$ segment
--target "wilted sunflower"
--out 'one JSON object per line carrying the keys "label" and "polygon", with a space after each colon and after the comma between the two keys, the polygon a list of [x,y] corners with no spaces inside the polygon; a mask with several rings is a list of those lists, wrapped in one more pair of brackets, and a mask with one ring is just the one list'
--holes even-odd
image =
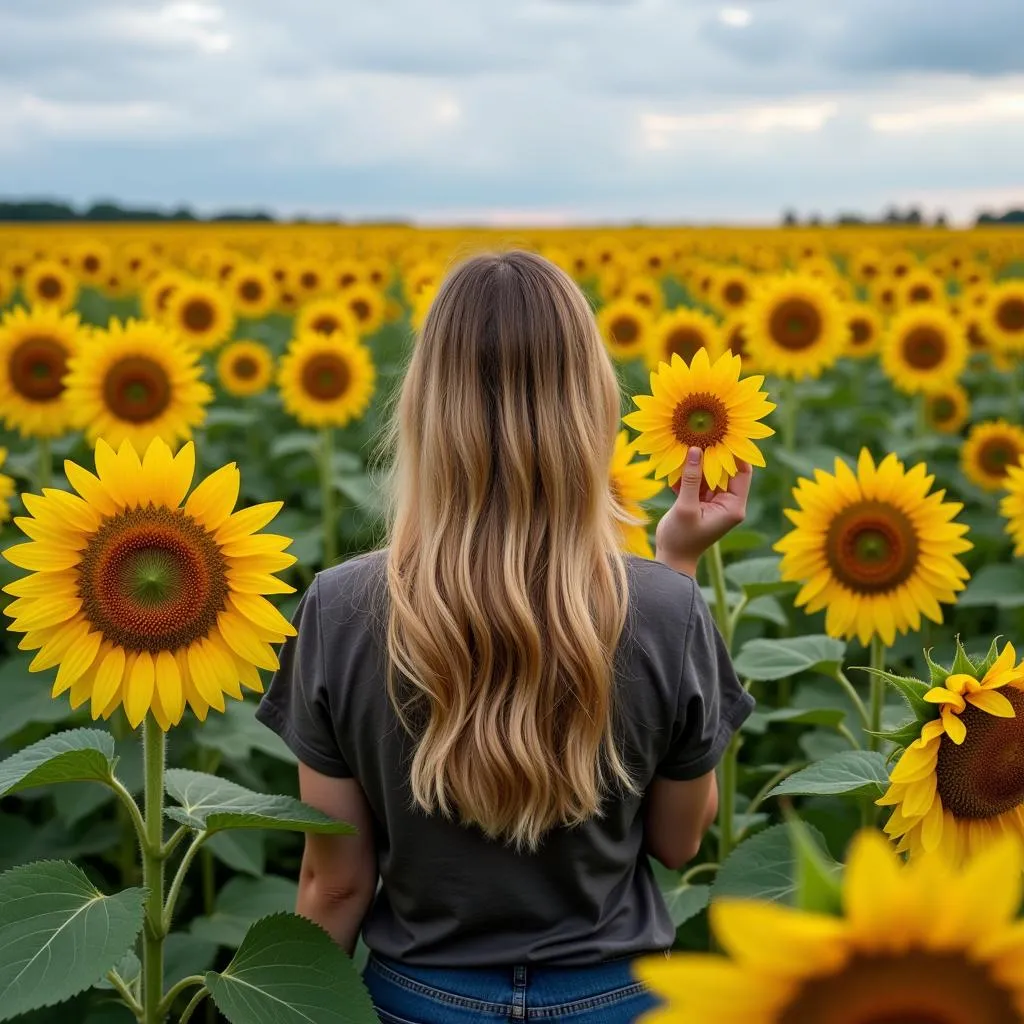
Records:
{"label": "wilted sunflower", "polygon": [[952,671],[928,659],[931,682],[900,678],[899,687],[915,707],[915,720],[888,735],[905,748],[891,775],[889,788],[876,803],[894,808],[884,831],[899,842],[897,850],[915,855],[940,849],[951,862],[959,863],[985,850],[1006,831],[1024,840],[1024,663],[1018,663],[1013,644],[1006,644],[1000,654],[994,641],[985,659],[971,660],[958,642],[956,659]]}
{"label": "wilted sunflower", "polygon": [[646,525],[648,518],[641,503],[650,499],[662,490],[664,484],[649,477],[652,466],[651,461],[632,461],[636,451],[635,444],[630,443],[627,431],[620,431],[616,438],[609,474],[609,488],[619,507],[629,521],[620,521],[620,529],[625,551],[651,559],[654,555],[650,542]]}
{"label": "wilted sunflower", "polygon": [[884,339],[882,349],[882,367],[896,387],[907,393],[927,392],[954,383],[965,368],[969,352],[967,340],[962,325],[943,308],[935,306],[912,306],[893,318]]}
{"label": "wilted sunflower", "polygon": [[1002,499],[1000,505],[1000,513],[1007,521],[1006,530],[1013,540],[1015,547],[1014,553],[1016,557],[1024,557],[1024,466],[1016,465],[1009,468],[1006,480],[1007,493]]}
{"label": "wilted sunflower", "polygon": [[597,315],[597,322],[608,349],[612,355],[619,359],[626,360],[645,356],[653,326],[653,318],[646,308],[629,299],[617,299],[603,307]]}
{"label": "wilted sunflower", "polygon": [[50,306],[62,311],[71,308],[76,301],[78,290],[78,283],[70,271],[60,263],[53,260],[43,260],[32,263],[26,270],[21,282],[22,293],[29,304]]}
{"label": "wilted sunflower", "polygon": [[17,430],[23,437],[56,437],[68,431],[73,424],[75,409],[67,394],[68,362],[79,349],[81,332],[77,313],[61,313],[56,307],[38,306],[28,310],[17,308],[5,314],[0,321],[0,415],[9,429]]}
{"label": "wilted sunflower", "polygon": [[181,338],[191,345],[203,351],[214,348],[227,338],[234,326],[234,316],[228,299],[220,287],[207,281],[183,280],[171,293],[167,302],[167,310],[163,321],[177,332]]}
{"label": "wilted sunflower", "polygon": [[383,326],[386,307],[385,297],[376,287],[367,283],[356,283],[342,293],[340,297],[347,307],[355,323],[359,336],[364,337],[374,334]]}
{"label": "wilted sunflower", "polygon": [[740,379],[742,359],[726,352],[712,364],[705,349],[700,349],[688,366],[678,354],[651,374],[652,395],[636,395],[633,399],[639,410],[624,417],[624,422],[641,433],[634,443],[637,451],[650,456],[655,477],[665,477],[670,485],[680,480],[682,464],[690,447],[699,447],[704,451],[703,468],[706,481],[710,488],[725,488],[737,471],[736,458],[757,466],[765,466],[764,458],[752,440],[771,436],[775,431],[759,421],[776,407],[760,389],[764,379],[761,375]]}
{"label": "wilted sunflower", "polygon": [[155,436],[171,446],[189,438],[205,417],[205,406],[213,399],[213,391],[201,380],[202,372],[196,351],[179,340],[171,330],[155,322],[130,320],[123,324],[113,319],[105,331],[96,330],[70,361],[67,382],[67,400],[92,443],[102,438],[114,446],[128,438],[138,450],[144,450]]}
{"label": "wilted sunflower", "polygon": [[312,332],[327,335],[339,332],[354,337],[358,334],[352,313],[342,298],[338,297],[316,299],[302,306],[296,317],[295,330],[296,335]]}
{"label": "wilted sunflower", "polygon": [[964,538],[969,528],[953,521],[963,504],[944,501],[945,491],[929,493],[933,480],[922,463],[907,471],[893,453],[886,456],[877,467],[866,447],[859,455],[856,474],[840,459],[836,459],[834,475],[816,469],[814,481],[801,477],[793,491],[799,510],[783,510],[795,528],[773,546],[783,556],[780,567],[783,579],[804,584],[794,602],[811,614],[826,609],[826,633],[838,638],[858,638],[866,646],[875,635],[891,646],[897,634],[920,628],[922,614],[938,624],[944,620],[940,602],[953,603],[970,575],[956,556],[974,546]]}
{"label": "wilted sunflower", "polygon": [[235,310],[240,316],[251,319],[260,319],[270,313],[278,303],[278,288],[269,267],[255,262],[239,266],[232,274],[227,285]]}
{"label": "wilted sunflower", "polygon": [[280,362],[278,380],[282,400],[286,410],[302,424],[311,427],[343,426],[366,412],[374,393],[376,376],[370,352],[361,342],[339,333],[328,336],[308,332],[293,339]]}
{"label": "wilted sunflower", "polygon": [[281,502],[259,505],[231,514],[239,495],[239,471],[233,462],[203,480],[182,504],[194,478],[195,458],[191,442],[175,456],[161,439],[153,440],[141,459],[128,441],[116,452],[101,439],[96,445],[96,476],[70,461],[64,463],[69,481],[81,497],[56,489],[24,497],[30,515],[15,521],[32,541],[5,549],[7,561],[31,572],[3,589],[16,598],[4,611],[13,618],[10,630],[26,634],[19,647],[39,651],[29,666],[32,672],[59,666],[52,696],[69,691],[74,709],[91,699],[92,718],[107,717],[121,704],[134,728],[151,712],[164,731],[181,720],[186,702],[201,720],[211,707],[223,712],[225,694],[241,700],[241,685],[261,693],[260,668],[275,670],[279,663],[271,646],[294,634],[294,629],[263,595],[293,591],[272,575],[295,562],[285,551],[290,538],[257,533],[279,512]]}
{"label": "wilted sunflower", "polygon": [[727,956],[690,953],[645,956],[635,963],[635,976],[665,1001],[662,1006],[640,1017],[637,1024],[1019,1024],[1024,1018],[1024,977],[1020,971],[1022,932],[1015,919],[1022,894],[1022,857],[1017,843],[1006,838],[962,869],[936,853],[904,865],[883,836],[865,829],[851,843],[842,886],[842,917],[810,912],[775,903],[743,899],[714,900],[709,911],[711,929]]}
{"label": "wilted sunflower", "polygon": [[834,364],[843,352],[848,333],[847,321],[843,308],[828,283],[811,277],[785,275],[769,279],[761,284],[748,304],[745,333],[751,353],[759,368],[782,377],[799,378],[818,376],[826,368]]}
{"label": "wilted sunflower", "polygon": [[883,330],[882,318],[872,306],[866,303],[857,303],[847,306],[847,315],[848,331],[845,354],[857,358],[866,358],[879,351]]}
{"label": "wilted sunflower", "polygon": [[1005,280],[991,287],[983,314],[983,332],[999,348],[1017,353],[1024,352],[1024,280]]}
{"label": "wilted sunflower", "polygon": [[971,429],[961,451],[961,467],[968,479],[983,489],[996,492],[1006,487],[1010,467],[1020,465],[1024,456],[1024,429],[1000,419],[976,424]]}
{"label": "wilted sunflower", "polygon": [[968,420],[970,411],[970,399],[965,389],[960,384],[953,384],[925,394],[925,413],[928,424],[938,432],[946,434],[957,434]]}
{"label": "wilted sunflower", "polygon": [[269,387],[273,380],[274,364],[273,357],[266,347],[258,342],[249,340],[239,340],[228,344],[221,349],[217,361],[217,373],[221,384],[228,393],[240,397],[250,396],[263,392]]}
{"label": "wilted sunflower", "polygon": [[673,355],[679,355],[686,363],[690,363],[699,349],[705,349],[712,360],[717,359],[726,348],[718,325],[711,317],[695,309],[679,307],[663,314],[654,324],[647,350],[647,362],[651,369],[656,369],[661,362],[670,362]]}
{"label": "wilted sunflower", "polygon": [[146,319],[165,322],[171,297],[177,288],[188,280],[179,271],[167,269],[160,271],[148,281],[142,292],[141,299],[141,305],[143,313]]}
{"label": "wilted sunflower", "polygon": [[[10,517],[10,500],[15,491],[15,484],[13,479],[7,475],[0,472],[0,522],[6,522]],[[8,452],[6,448],[0,446],[0,467],[6,462]]]}

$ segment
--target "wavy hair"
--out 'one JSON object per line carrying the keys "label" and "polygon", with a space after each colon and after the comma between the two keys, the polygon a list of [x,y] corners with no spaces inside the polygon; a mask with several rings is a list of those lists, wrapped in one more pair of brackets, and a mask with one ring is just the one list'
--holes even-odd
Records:
{"label": "wavy hair", "polygon": [[387,564],[389,696],[405,728],[417,739],[411,766],[412,799],[425,810],[470,824],[518,849],[535,850],[548,829],[580,823],[600,812],[602,798],[614,781],[637,793],[615,743],[613,690],[615,653],[627,615],[626,572],[618,533],[619,508],[609,489],[608,473],[619,416],[618,382],[585,298],[573,281],[552,263],[525,251],[471,257],[450,274],[431,306],[403,382],[391,431],[395,455]]}

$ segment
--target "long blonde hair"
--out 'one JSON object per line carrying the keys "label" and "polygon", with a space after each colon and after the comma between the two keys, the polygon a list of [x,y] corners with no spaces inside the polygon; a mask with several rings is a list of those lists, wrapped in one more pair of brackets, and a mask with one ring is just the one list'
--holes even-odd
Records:
{"label": "long blonde hair", "polygon": [[411,767],[412,798],[428,813],[438,811],[519,848],[536,849],[545,831],[579,823],[600,812],[602,799],[613,781],[637,793],[616,744],[613,693],[615,653],[627,614],[626,569],[619,548],[617,506],[609,490],[608,473],[619,416],[618,384],[586,299],[568,275],[535,254],[514,251],[471,258],[449,275],[430,309],[401,388],[391,439],[395,455],[387,566],[389,694],[402,723],[417,740]]}

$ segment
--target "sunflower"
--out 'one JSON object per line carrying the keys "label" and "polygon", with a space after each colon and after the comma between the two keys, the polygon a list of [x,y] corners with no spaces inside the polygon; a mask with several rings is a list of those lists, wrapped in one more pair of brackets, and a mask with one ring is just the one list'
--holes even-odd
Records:
{"label": "sunflower", "polygon": [[856,252],[849,262],[849,270],[855,280],[862,284],[869,285],[882,273],[883,258],[880,252],[873,248],[865,248]]}
{"label": "sunflower", "polygon": [[926,392],[954,383],[966,366],[969,349],[963,326],[944,309],[936,306],[912,306],[896,316],[890,324],[882,345],[882,367],[896,386],[906,393]]}
{"label": "sunflower", "polygon": [[410,315],[410,321],[414,331],[418,332],[422,330],[427,316],[439,289],[437,286],[430,286],[420,291],[415,297]]}
{"label": "sunflower", "polygon": [[754,290],[754,279],[750,272],[741,267],[731,266],[719,273],[715,280],[712,298],[712,304],[720,308],[726,313],[734,312],[743,308],[748,302]]}
{"label": "sunflower", "polygon": [[340,297],[341,301],[347,306],[360,336],[368,336],[377,332],[384,323],[386,304],[385,298],[377,288],[367,283],[356,283],[344,291]]}
{"label": "sunflower", "polygon": [[953,384],[925,394],[925,413],[928,424],[939,433],[948,434],[957,434],[968,421],[970,410],[970,399],[965,389],[958,384]]}
{"label": "sunflower", "polygon": [[1006,838],[962,868],[936,853],[904,865],[881,834],[864,829],[851,844],[842,886],[842,917],[753,900],[725,899],[711,903],[710,926],[726,956],[695,953],[646,956],[635,961],[634,974],[665,1002],[639,1018],[638,1024],[1006,1024],[1019,1024],[1024,1017],[1024,977],[1021,972],[1022,931],[1015,919],[1022,892],[1022,858],[1018,844]]}
{"label": "sunflower", "polygon": [[918,263],[916,256],[912,253],[904,251],[897,251],[889,254],[885,257],[883,265],[885,274],[897,280],[908,276]]}
{"label": "sunflower", "polygon": [[78,284],[71,272],[60,263],[52,260],[43,260],[32,263],[25,272],[21,284],[23,295],[30,304],[51,306],[59,310],[67,310],[73,306],[77,298]]}
{"label": "sunflower", "polygon": [[617,296],[629,299],[645,308],[653,316],[657,316],[664,310],[664,297],[660,283],[648,277],[629,277],[623,284]]}
{"label": "sunflower", "polygon": [[90,699],[92,718],[107,717],[121,704],[134,728],[151,712],[164,731],[180,721],[186,704],[203,720],[211,707],[223,712],[225,694],[241,700],[241,686],[262,692],[259,669],[275,670],[279,664],[271,645],[295,634],[293,628],[263,595],[293,591],[272,575],[296,561],[285,552],[289,538],[257,533],[279,512],[280,501],[259,505],[231,514],[239,494],[240,473],[233,462],[203,480],[181,505],[194,477],[195,453],[190,442],[175,457],[163,440],[153,439],[141,460],[128,440],[116,452],[101,438],[95,451],[96,475],[68,460],[64,469],[78,495],[56,490],[24,497],[30,515],[15,522],[32,540],[6,549],[4,558],[31,573],[3,589],[16,598],[4,611],[13,619],[9,629],[24,634],[20,648],[39,651],[29,666],[32,672],[59,666],[53,689],[54,698],[69,690],[72,708]]}
{"label": "sunflower", "polygon": [[34,259],[32,251],[28,249],[16,247],[0,251],[0,263],[9,271],[16,282],[21,282]]}
{"label": "sunflower", "polygon": [[295,320],[295,334],[311,332],[328,335],[338,332],[354,337],[358,334],[353,314],[341,297],[316,299],[302,306]]}
{"label": "sunflower", "polygon": [[0,307],[6,306],[10,302],[14,295],[16,288],[16,283],[12,274],[5,268],[0,265]]}
{"label": "sunflower", "polygon": [[974,546],[964,538],[968,528],[953,521],[963,505],[944,501],[945,491],[928,494],[934,479],[920,463],[907,472],[893,453],[886,456],[877,467],[866,447],[859,455],[856,474],[840,459],[836,459],[834,475],[816,469],[814,482],[802,477],[792,492],[799,510],[783,510],[795,528],[775,544],[774,549],[782,554],[781,571],[784,580],[804,584],[794,601],[811,615],[826,608],[825,632],[836,638],[858,637],[865,645],[876,635],[891,646],[897,634],[920,628],[922,614],[938,624],[944,621],[940,602],[952,603],[970,575],[956,556]]}
{"label": "sunflower", "polygon": [[718,324],[709,316],[691,308],[679,307],[662,315],[654,324],[647,350],[647,362],[651,369],[656,369],[661,362],[670,362],[673,355],[678,355],[689,364],[698,350],[704,348],[712,359],[717,359],[725,349],[725,344]]}
{"label": "sunflower", "polygon": [[726,318],[719,327],[724,348],[742,358],[744,369],[753,369],[754,363],[747,343],[745,317],[742,311]]}
{"label": "sunflower", "polygon": [[641,504],[662,491],[663,483],[650,479],[651,461],[632,461],[637,447],[629,442],[627,431],[620,431],[616,438],[609,474],[609,486],[616,503],[627,518],[619,521],[623,545],[628,552],[647,558],[654,557],[646,525],[648,518]]}
{"label": "sunflower", "polygon": [[167,315],[169,304],[174,292],[188,280],[179,271],[168,269],[160,271],[149,280],[142,291],[141,300],[141,307],[145,318],[164,322]]}
{"label": "sunflower", "polygon": [[959,644],[953,671],[928,659],[931,683],[901,678],[900,689],[909,695],[916,712],[915,720],[887,735],[905,746],[903,754],[892,772],[888,790],[876,803],[894,808],[884,831],[900,843],[896,850],[914,855],[939,849],[953,862],[960,862],[987,849],[1004,831],[1024,840],[1024,791],[1021,737],[1024,724],[1024,662],[1018,663],[1014,646],[1007,643],[1000,654],[994,642],[986,658],[973,661]]}
{"label": "sunflower", "polygon": [[1006,487],[1010,468],[1019,465],[1024,457],[1024,429],[1000,419],[976,424],[971,429],[961,451],[961,467],[968,479],[983,489],[989,491],[998,491]]}
{"label": "sunflower", "polygon": [[290,269],[289,276],[289,282],[300,301],[306,301],[321,294],[328,288],[329,280],[326,268],[320,260],[306,258],[294,262]]}
{"label": "sunflower", "polygon": [[903,308],[922,304],[935,305],[944,305],[948,300],[944,281],[927,268],[919,267],[913,269],[898,281],[896,288],[896,300],[898,307]]}
{"label": "sunflower", "polygon": [[388,260],[381,256],[370,256],[362,261],[362,279],[367,281],[375,287],[382,291],[386,290],[393,276],[393,266]]}
{"label": "sunflower", "polygon": [[797,275],[784,275],[768,279],[755,293],[748,305],[745,332],[749,349],[759,368],[779,376],[795,378],[815,377],[838,360],[846,341],[848,330],[843,308],[827,282]]}
{"label": "sunflower", "polygon": [[882,316],[868,303],[857,303],[847,306],[847,317],[848,331],[845,354],[857,358],[866,358],[879,351],[883,329]]}
{"label": "sunflower", "polygon": [[251,319],[262,319],[274,309],[278,301],[278,288],[269,267],[256,263],[250,263],[238,267],[231,276],[227,286],[236,311],[241,316]]}
{"label": "sunflower", "polygon": [[443,276],[443,268],[433,261],[425,260],[415,264],[405,273],[403,281],[403,292],[407,301],[411,303],[423,289],[439,286]]}
{"label": "sunflower", "polygon": [[66,433],[73,424],[75,409],[67,393],[69,361],[80,347],[81,333],[78,314],[62,313],[55,307],[37,306],[29,310],[17,308],[5,314],[0,321],[0,414],[8,428],[16,430],[24,437],[54,437]]}
{"label": "sunflower", "polygon": [[170,294],[164,319],[185,341],[199,349],[206,350],[214,348],[227,338],[234,325],[234,315],[227,297],[218,286],[205,281],[183,280]]}
{"label": "sunflower", "polygon": [[366,280],[365,269],[361,261],[351,258],[345,258],[336,262],[332,269],[332,277],[334,284],[338,291],[343,291],[356,284]]}
{"label": "sunflower", "polygon": [[603,307],[597,316],[597,322],[608,349],[612,355],[619,359],[625,360],[639,357],[645,354],[653,326],[653,318],[646,308],[631,300],[626,298],[614,300]]}
{"label": "sunflower", "polygon": [[311,427],[342,426],[364,414],[373,396],[376,376],[370,352],[361,342],[339,333],[328,336],[308,332],[293,339],[280,363],[278,381],[284,406],[301,424]]}
{"label": "sunflower", "polygon": [[887,315],[891,315],[896,311],[898,303],[898,280],[886,275],[875,279],[869,290],[870,299],[881,312]]}
{"label": "sunflower", "polygon": [[113,319],[105,331],[97,331],[70,361],[66,397],[92,443],[101,438],[116,446],[128,438],[140,451],[146,448],[153,437],[160,437],[170,446],[189,438],[192,430],[204,421],[206,404],[214,398],[211,388],[201,380],[202,372],[196,351],[179,340],[169,329],[155,322],[129,320],[123,324]]}
{"label": "sunflower", "polygon": [[998,348],[1017,353],[1024,352],[1024,280],[1007,280],[994,285],[990,291],[983,315],[983,332]]}
{"label": "sunflower", "polygon": [[136,294],[135,284],[130,275],[115,267],[111,269],[97,286],[102,293],[108,298],[115,299],[123,299]]}
{"label": "sunflower", "polygon": [[113,259],[109,246],[97,241],[91,240],[80,244],[73,249],[71,264],[74,272],[81,281],[89,285],[99,287],[113,268]]}
{"label": "sunflower", "polygon": [[[6,522],[10,517],[10,500],[15,491],[15,483],[13,479],[5,474],[0,473],[0,522]],[[0,446],[0,465],[5,464],[8,452],[6,448]]]}
{"label": "sunflower", "polygon": [[636,395],[633,400],[640,410],[623,417],[625,424],[641,432],[635,443],[637,452],[651,456],[655,478],[665,477],[670,485],[680,480],[682,464],[690,447],[699,447],[704,451],[703,465],[704,475],[709,488],[725,488],[737,471],[736,458],[757,466],[765,466],[764,457],[752,440],[771,436],[775,431],[758,421],[776,407],[760,389],[764,378],[756,376],[740,380],[742,359],[725,352],[712,365],[706,349],[700,349],[688,366],[679,355],[673,355],[669,363],[663,363],[651,375],[652,395]]}
{"label": "sunflower", "polygon": [[274,362],[270,351],[257,341],[241,340],[230,343],[222,348],[217,358],[217,374],[222,385],[229,394],[240,397],[250,396],[263,392],[269,387],[273,380]]}
{"label": "sunflower", "polygon": [[1024,557],[1024,466],[1014,465],[1009,468],[1006,480],[1007,495],[1000,502],[1000,513],[1007,521],[1006,532],[1012,537],[1015,547],[1014,553],[1016,557]]}

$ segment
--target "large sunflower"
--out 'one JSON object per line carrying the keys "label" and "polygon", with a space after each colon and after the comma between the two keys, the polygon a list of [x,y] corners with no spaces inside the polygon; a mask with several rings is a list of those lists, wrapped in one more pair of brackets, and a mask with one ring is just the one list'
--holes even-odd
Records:
{"label": "large sunflower", "polygon": [[827,282],[806,276],[784,275],[769,279],[760,286],[748,304],[745,333],[750,351],[760,369],[783,377],[800,378],[818,376],[826,368],[834,364],[843,352],[848,333],[847,320],[842,306]]}
{"label": "large sunflower", "polygon": [[795,528],[774,545],[783,556],[780,567],[783,579],[804,584],[794,602],[811,614],[826,609],[826,631],[833,637],[858,638],[866,645],[875,635],[891,646],[897,634],[920,628],[922,614],[938,624],[944,619],[939,602],[952,603],[970,575],[956,556],[973,547],[965,538],[968,528],[953,521],[963,505],[944,501],[945,492],[928,493],[934,480],[922,463],[907,471],[893,453],[876,465],[867,449],[861,449],[856,474],[840,459],[836,459],[834,475],[816,469],[814,481],[801,477],[793,491],[799,510],[783,510]]}
{"label": "large sunflower", "polygon": [[635,962],[635,975],[665,1002],[640,1018],[637,1024],[1019,1024],[1024,1018],[1024,975],[1019,968],[1024,950],[1024,932],[1015,920],[1022,893],[1022,859],[1018,844],[1006,839],[965,867],[957,867],[936,853],[904,865],[881,834],[865,829],[852,842],[842,883],[842,917],[809,912],[774,903],[740,899],[715,901],[710,908],[710,926],[727,956],[693,953],[647,956]]}
{"label": "large sunflower", "polygon": [[328,336],[308,332],[293,339],[280,362],[278,380],[282,400],[286,410],[305,426],[314,427],[342,426],[364,414],[373,396],[376,376],[370,352],[362,343],[339,333]]}
{"label": "large sunflower", "polygon": [[118,447],[125,438],[143,451],[155,436],[172,446],[190,437],[192,429],[203,423],[206,405],[214,398],[211,388],[201,380],[202,370],[195,350],[182,343],[168,328],[154,322],[129,320],[123,324],[113,319],[106,331],[96,331],[70,362],[66,398],[92,442],[101,438]]}
{"label": "large sunflower", "polygon": [[868,303],[854,303],[847,306],[847,315],[848,333],[845,354],[857,358],[866,358],[879,351],[883,329],[882,316]]}
{"label": "large sunflower", "polygon": [[927,392],[954,383],[966,366],[969,348],[963,326],[942,307],[918,305],[906,309],[892,320],[883,342],[882,353],[882,367],[896,387],[907,393]]}
{"label": "large sunflower", "polygon": [[251,319],[261,319],[271,312],[277,304],[279,290],[270,268],[260,263],[243,264],[232,272],[227,285],[236,311],[240,316]]}
{"label": "large sunflower", "polygon": [[1006,487],[1010,468],[1021,464],[1024,459],[1024,430],[1001,419],[976,424],[971,429],[961,451],[961,464],[964,474],[975,484],[985,490],[998,491]]}
{"label": "large sunflower", "polygon": [[628,519],[620,521],[620,529],[624,546],[627,551],[648,558],[654,557],[646,525],[648,518],[641,503],[650,499],[662,490],[664,484],[650,478],[651,461],[632,461],[636,450],[635,444],[630,443],[627,431],[620,431],[616,438],[609,474],[609,488],[619,507]]}
{"label": "large sunflower", "polygon": [[597,315],[597,321],[607,347],[612,355],[618,359],[625,360],[645,356],[653,325],[653,318],[646,308],[630,299],[617,299],[604,306]]}
{"label": "large sunflower", "polygon": [[966,390],[960,384],[953,384],[925,394],[925,414],[928,424],[939,433],[948,434],[957,434],[968,420],[970,412],[970,399]]}
{"label": "large sunflower", "polygon": [[264,391],[272,384],[274,369],[274,359],[267,347],[258,342],[249,340],[239,340],[228,344],[221,349],[217,361],[217,374],[222,385],[229,394],[240,397],[255,395]]}
{"label": "large sunflower", "polygon": [[636,395],[633,399],[639,410],[624,417],[624,422],[641,433],[634,443],[638,452],[651,456],[655,477],[665,477],[670,485],[680,480],[682,464],[690,447],[699,447],[704,451],[703,470],[709,488],[723,488],[737,471],[736,458],[757,466],[765,466],[764,457],[752,440],[771,436],[775,431],[759,421],[776,407],[760,389],[764,379],[761,375],[740,379],[742,359],[726,352],[712,364],[705,349],[699,349],[689,366],[678,354],[651,374],[652,395]]}
{"label": "large sunflower", "polygon": [[293,564],[294,557],[284,553],[290,538],[257,533],[279,512],[281,502],[263,504],[231,514],[239,494],[239,471],[233,462],[202,481],[182,504],[194,478],[195,454],[190,442],[174,458],[163,440],[153,440],[141,459],[128,441],[116,452],[101,439],[96,446],[96,475],[71,462],[64,462],[69,481],[81,497],[59,490],[24,497],[30,516],[15,520],[31,541],[5,549],[6,560],[31,573],[3,589],[16,598],[4,611],[14,619],[9,628],[24,635],[20,648],[39,651],[29,666],[33,672],[59,666],[53,689],[54,698],[69,690],[72,708],[90,700],[92,717],[108,716],[121,704],[134,728],[150,710],[163,730],[180,721],[186,702],[201,720],[211,707],[223,712],[225,694],[241,700],[241,686],[261,692],[259,668],[274,670],[279,664],[271,646],[295,631],[263,594],[286,593],[293,589],[271,575]]}
{"label": "large sunflower", "polygon": [[78,350],[81,334],[77,313],[63,314],[56,307],[38,306],[28,310],[17,308],[5,314],[0,322],[0,415],[8,427],[27,437],[54,437],[64,433],[72,426],[75,410],[67,395],[68,362]]}
{"label": "large sunflower", "polygon": [[22,293],[29,304],[50,306],[60,310],[68,310],[75,304],[78,291],[78,284],[72,273],[60,263],[53,260],[43,260],[32,263],[27,269],[21,281]]}
{"label": "large sunflower", "polygon": [[303,306],[297,315],[295,323],[295,333],[298,335],[310,332],[326,335],[340,332],[352,337],[357,336],[358,330],[352,313],[345,301],[340,297],[316,299]]}
{"label": "large sunflower", "polygon": [[898,851],[914,855],[940,848],[948,859],[958,863],[986,849],[1005,831],[1024,841],[1024,663],[1018,663],[1013,644],[1006,644],[1000,654],[994,642],[987,657],[974,662],[959,645],[953,671],[929,661],[931,682],[900,678],[900,689],[911,697],[917,718],[890,735],[906,749],[891,775],[890,786],[877,803],[894,808],[884,831],[899,842]]}
{"label": "large sunflower", "polygon": [[[7,475],[0,472],[0,522],[6,522],[10,517],[10,500],[15,491],[15,484],[13,479]],[[0,467],[6,462],[8,452],[6,448],[0,446]]]}
{"label": "large sunflower", "polygon": [[991,287],[983,314],[983,331],[999,348],[1019,353],[1024,351],[1024,280],[1005,280]]}
{"label": "large sunflower", "polygon": [[1015,547],[1014,554],[1018,557],[1024,557],[1024,466],[1017,465],[1009,467],[1005,485],[1008,493],[1001,499],[1000,514],[1007,519],[1006,530],[1013,540]]}
{"label": "large sunflower", "polygon": [[230,303],[221,288],[209,282],[194,280],[182,280],[170,294],[163,320],[171,327],[188,343],[202,350],[213,349],[227,338],[234,326],[234,316]]}

